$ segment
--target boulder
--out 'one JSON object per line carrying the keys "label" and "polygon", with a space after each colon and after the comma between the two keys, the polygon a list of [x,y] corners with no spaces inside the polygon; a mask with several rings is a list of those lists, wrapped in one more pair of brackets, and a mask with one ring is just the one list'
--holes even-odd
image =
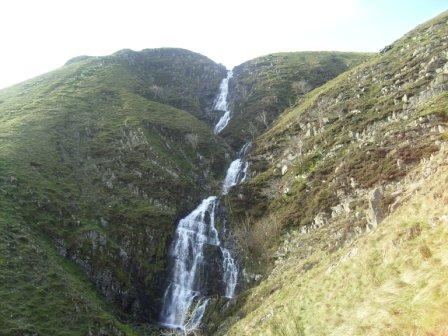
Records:
{"label": "boulder", "polygon": [[369,220],[370,225],[374,228],[384,219],[384,212],[381,206],[381,201],[383,197],[383,191],[382,187],[376,187],[370,192],[368,200],[369,204],[368,218]]}

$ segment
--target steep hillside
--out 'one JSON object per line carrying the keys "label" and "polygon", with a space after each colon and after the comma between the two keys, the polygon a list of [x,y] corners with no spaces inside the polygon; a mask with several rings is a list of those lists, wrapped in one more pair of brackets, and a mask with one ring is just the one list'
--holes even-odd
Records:
{"label": "steep hillside", "polygon": [[448,205],[444,192],[447,184],[446,151],[448,108],[448,12],[418,27],[371,59],[302,97],[296,106],[286,110],[270,129],[255,141],[250,158],[251,180],[232,191],[227,201],[233,218],[232,225],[243,255],[247,282],[262,279],[259,285],[241,295],[228,312],[229,316],[219,327],[211,322],[209,330],[218,330],[216,334],[237,335],[443,335],[448,331],[446,240],[448,236],[446,221]]}
{"label": "steep hillside", "polygon": [[119,51],[109,57],[94,57],[84,56],[73,58],[66,63],[71,64],[87,60],[98,60],[97,64],[118,63],[132,76],[132,83],[125,82],[121,85],[152,101],[159,102],[182,109],[191,113],[199,119],[209,123],[215,120],[215,114],[211,110],[221,79],[226,76],[225,66],[217,64],[205,56],[187,50],[175,48],[160,48],[158,49],[146,49],[138,52],[127,49]]}
{"label": "steep hillside", "polygon": [[[399,335],[448,335],[448,199],[445,192],[448,182],[448,11],[375,54],[327,52],[279,53],[258,58],[235,67],[229,93],[232,118],[218,137],[211,131],[219,114],[212,107],[226,68],[201,55],[182,49],[123,50],[106,57],[77,56],[58,70],[0,91],[0,335],[161,335],[156,325],[162,306],[162,296],[167,287],[170,261],[187,277],[173,277],[172,283],[189,295],[201,313],[190,314],[190,302],[182,313],[193,318],[204,313],[204,335]],[[180,241],[189,241],[168,258],[178,220],[192,212],[192,222],[201,225],[181,227]],[[222,193],[222,179],[232,157],[231,174]],[[165,326],[188,326],[182,322],[166,320]],[[252,139],[237,156],[234,151]],[[201,278],[203,287],[193,286]]]}
{"label": "steep hillside", "polygon": [[230,83],[230,105],[232,113],[232,118],[229,124],[221,134],[234,148],[240,148],[246,139],[250,139],[265,131],[274,119],[286,108],[294,105],[298,98],[350,68],[360,63],[372,55],[365,53],[317,52],[291,52],[285,53],[272,54],[254,59],[235,67],[233,77]]}
{"label": "steep hillside", "polygon": [[17,214],[21,208],[8,203],[4,198],[0,198],[0,208],[1,212],[0,221],[0,299],[2,303],[0,310],[0,335],[90,335],[134,335],[133,331],[128,327],[117,321],[112,311],[106,308],[102,300],[94,290],[86,278],[72,265],[68,262],[64,262],[57,254],[51,243],[33,230]]}
{"label": "steep hillside", "polygon": [[[51,325],[62,327],[59,334],[87,334],[72,327],[84,330],[90,325],[109,320],[102,310],[102,304],[80,274],[85,273],[105,300],[114,303],[123,318],[138,321],[153,321],[157,316],[164,284],[168,248],[178,218],[195,206],[202,197],[211,193],[222,176],[226,165],[227,147],[214,136],[209,127],[193,115],[201,117],[211,106],[222,76],[222,67],[200,55],[181,50],[163,49],[137,53],[128,51],[105,57],[76,59],[60,69],[0,92],[0,195],[2,232],[12,232],[3,236],[1,248],[7,251],[0,264],[8,270],[6,282],[0,281],[1,302],[0,316],[13,316],[19,331],[23,326],[40,334],[51,334]],[[52,316],[47,325],[40,324],[34,305],[43,301],[42,314]],[[32,299],[24,309],[17,309],[23,305],[24,285]],[[165,93],[155,97],[151,95],[155,85]],[[185,108],[188,112],[153,100]],[[72,309],[74,300],[79,300],[80,304]],[[72,266],[66,266],[67,260],[73,261]]]}

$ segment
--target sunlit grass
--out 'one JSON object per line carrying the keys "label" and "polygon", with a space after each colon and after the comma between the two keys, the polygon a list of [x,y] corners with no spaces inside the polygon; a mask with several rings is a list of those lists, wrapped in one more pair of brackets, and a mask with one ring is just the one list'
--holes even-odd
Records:
{"label": "sunlit grass", "polygon": [[[424,187],[407,202],[393,213],[374,231],[367,234],[354,243],[335,254],[316,254],[320,261],[318,266],[307,272],[300,271],[301,261],[297,259],[295,267],[288,263],[288,268],[270,277],[254,290],[247,304],[248,315],[234,326],[230,334],[291,335],[300,335],[296,330],[306,335],[332,335],[337,336],[360,335],[446,335],[448,330],[448,223],[445,217],[448,213],[448,199],[444,194],[448,181],[448,168],[445,160],[442,167],[425,182]],[[249,302],[261,295],[263,299],[261,306],[253,311]],[[268,290],[275,287],[280,289],[266,297]],[[438,156],[446,157],[446,151]]]}

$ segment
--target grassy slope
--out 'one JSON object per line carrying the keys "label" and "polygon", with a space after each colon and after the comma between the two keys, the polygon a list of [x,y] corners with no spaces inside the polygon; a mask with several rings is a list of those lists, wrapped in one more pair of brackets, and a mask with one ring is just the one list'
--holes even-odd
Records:
{"label": "grassy slope", "polygon": [[[318,52],[292,52],[272,54],[251,60],[234,68],[234,76],[230,84],[230,102],[233,115],[228,127],[222,132],[222,136],[226,138],[233,147],[239,147],[247,138],[251,138],[266,130],[267,126],[287,107],[292,106],[298,98],[350,68],[362,62],[373,54],[363,53]],[[259,119],[264,113],[266,120]]]}
{"label": "grassy slope", "polygon": [[[434,158],[431,165],[422,165],[411,174],[409,188],[405,193],[406,201],[383,222],[377,230],[371,232],[333,254],[317,251],[305,261],[292,257],[277,267],[270,277],[249,294],[248,302],[240,314],[245,317],[234,325],[228,335],[402,335],[445,335],[448,331],[448,288],[447,284],[448,264],[448,224],[447,217],[448,201],[445,191],[448,180],[448,153],[446,149]],[[430,167],[430,173],[421,179],[421,169]],[[316,262],[316,266],[310,270],[307,264],[311,261]],[[412,187],[418,185],[417,191]]]}
{"label": "grassy slope", "polygon": [[[343,74],[306,95],[296,107],[286,110],[273,127],[256,141],[250,158],[253,178],[232,193],[228,201],[233,213],[234,230],[246,255],[248,270],[254,272],[272,272],[270,277],[238,300],[236,311],[221,327],[221,332],[242,317],[229,334],[295,335],[303,331],[307,335],[411,334],[442,334],[446,324],[437,309],[446,309],[446,287],[440,287],[446,265],[435,256],[443,254],[443,240],[430,240],[447,231],[426,231],[432,215],[437,216],[447,209],[446,203],[437,204],[429,198],[425,200],[426,215],[415,212],[408,220],[398,211],[384,222],[385,227],[354,244],[364,243],[358,264],[348,263],[337,272],[326,271],[329,264],[334,264],[348,249],[343,248],[372,228],[368,218],[368,195],[376,186],[383,186],[384,192],[380,206],[387,214],[400,201],[404,178],[424,159],[438,151],[446,138],[447,105],[447,22],[448,14],[444,14],[418,27],[395,43],[392,49]],[[411,263],[411,272],[429,271],[431,262],[435,262],[434,281],[424,275],[409,286],[402,284],[404,289],[394,298],[401,307],[392,319],[395,303],[388,301],[390,297],[380,295],[398,273],[404,272],[405,264]],[[386,241],[392,241],[407,227],[420,223],[421,237],[414,242],[399,245],[384,266],[383,254],[385,247],[379,235],[388,230],[390,234]],[[421,263],[426,250],[417,253],[424,242],[433,251],[434,261]],[[355,312],[359,307],[351,301],[366,299],[364,310],[375,310],[375,314]],[[380,309],[391,313],[383,324],[373,320]],[[444,173],[430,181],[430,185],[447,184]],[[433,291],[430,299],[419,291],[423,288]],[[406,312],[414,316],[421,315],[416,323],[412,323]],[[288,319],[288,308],[296,318]],[[373,302],[383,299],[381,308]],[[369,331],[363,331],[364,319]],[[415,308],[403,308],[415,303]],[[405,205],[410,209],[415,202]]]}
{"label": "grassy slope", "polygon": [[[78,60],[60,69],[0,92],[0,185],[2,205],[1,217],[2,231],[8,231],[8,225],[18,226],[42,252],[35,255],[36,278],[46,286],[59,286],[60,279],[48,278],[47,268],[69,281],[61,296],[51,291],[30,291],[31,296],[40,296],[45,303],[42,308],[49,317],[47,326],[32,317],[37,306],[31,304],[23,306],[23,296],[10,294],[16,290],[2,282],[0,291],[9,297],[1,307],[1,316],[10,316],[4,323],[14,324],[15,316],[8,313],[22,306],[23,325],[44,335],[51,325],[60,326],[59,333],[78,334],[98,319],[100,327],[109,324],[99,299],[90,298],[91,288],[79,279],[80,272],[68,266],[52,251],[50,242],[56,246],[60,254],[76,262],[105,298],[117,304],[126,318],[148,320],[156,318],[163,285],[167,251],[176,219],[197,203],[201,196],[211,192],[210,188],[224,173],[226,148],[215,139],[208,126],[185,111],[149,100],[146,94],[147,85],[131,66],[129,57],[118,56]],[[195,88],[198,81],[194,68],[200,74],[204,69],[183,61],[192,83],[185,99],[201,100],[204,87],[215,89],[221,79],[220,66],[215,66],[216,73]],[[9,283],[14,282],[13,275],[21,262],[34,263],[31,251],[22,249],[16,259],[5,265]],[[85,290],[86,311],[80,310],[77,315],[66,308],[72,306],[72,298]],[[4,236],[3,243],[7,246],[19,244],[20,234]],[[152,75],[147,68],[145,79],[158,78],[164,73],[159,69],[157,75]],[[188,77],[184,76],[180,85],[186,88]],[[86,319],[77,330],[74,326],[81,319]],[[174,76],[169,69],[165,69],[166,77]],[[64,318],[73,319],[73,323],[65,323]],[[25,272],[16,275],[18,280]],[[19,280],[15,285],[22,286]]]}
{"label": "grassy slope", "polygon": [[1,235],[0,246],[1,255],[0,260],[0,299],[2,303],[0,310],[0,335],[7,335],[87,335],[90,331],[94,336],[102,331],[110,335],[134,335],[133,331],[128,327],[117,321],[112,312],[108,311],[90,283],[78,269],[57,255],[51,243],[34,231],[16,214],[20,212],[19,207],[9,204],[2,198],[0,202],[0,231]]}
{"label": "grassy slope", "polygon": [[[127,49],[119,51],[109,57],[101,58],[105,60],[110,59],[119,61],[134,78],[134,89],[141,95],[150,100],[159,102],[188,111],[201,120],[209,122],[213,119],[210,114],[212,104],[216,96],[221,80],[226,74],[225,67],[217,64],[204,56],[187,50],[175,48],[160,48],[158,49],[147,49],[137,52]],[[91,57],[78,57],[66,62],[70,64],[89,59],[95,59]]]}

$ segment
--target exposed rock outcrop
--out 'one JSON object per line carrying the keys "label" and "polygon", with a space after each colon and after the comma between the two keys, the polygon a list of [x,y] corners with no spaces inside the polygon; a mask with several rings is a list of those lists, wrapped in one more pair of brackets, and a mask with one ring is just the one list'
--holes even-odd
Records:
{"label": "exposed rock outcrop", "polygon": [[369,193],[369,197],[368,201],[369,205],[369,214],[368,212],[369,223],[373,228],[377,227],[379,223],[383,220],[384,216],[384,211],[382,208],[383,191],[382,187],[378,187],[374,189]]}

